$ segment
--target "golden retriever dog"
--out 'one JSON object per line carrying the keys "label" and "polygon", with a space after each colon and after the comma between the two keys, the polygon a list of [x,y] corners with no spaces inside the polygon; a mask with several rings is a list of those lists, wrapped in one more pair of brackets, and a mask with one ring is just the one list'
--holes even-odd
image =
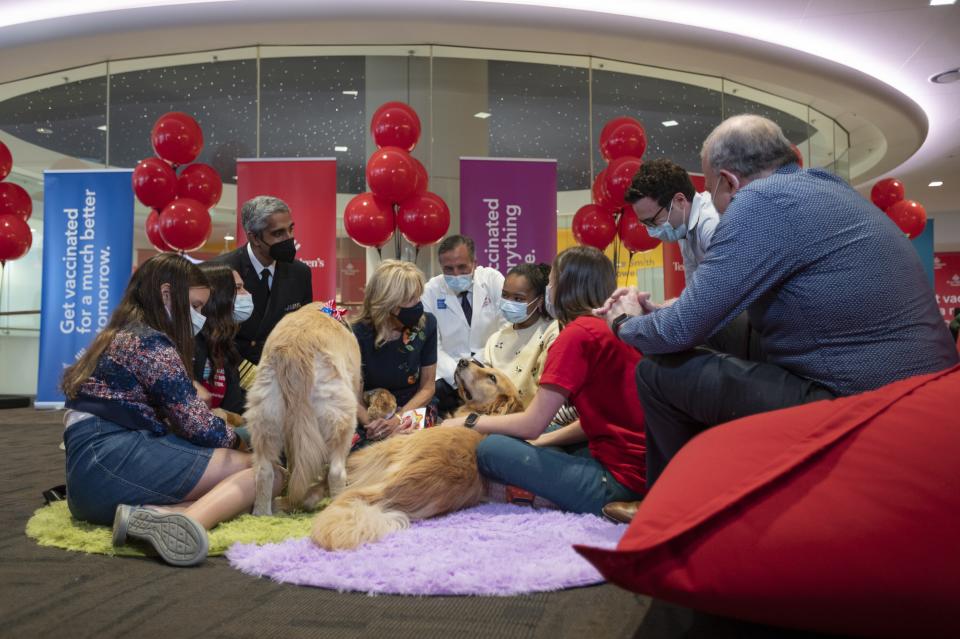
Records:
{"label": "golden retriever dog", "polygon": [[384,418],[388,418],[394,415],[397,409],[397,404],[395,396],[385,389],[378,388],[363,393],[362,398],[370,420]]}
{"label": "golden retriever dog", "polygon": [[[360,351],[355,338],[346,326],[322,311],[323,304],[313,303],[283,317],[266,340],[254,383],[248,393],[244,418],[250,430],[256,480],[256,494],[253,515],[268,515],[272,513],[272,492],[275,464],[279,464],[281,452],[285,453],[289,474],[286,508],[313,510],[325,495],[326,487],[332,497],[340,494],[346,486],[346,460],[356,425],[357,406],[361,385]],[[325,477],[321,476],[325,466],[329,469]]]}
{"label": "golden retriever dog", "polygon": [[[356,452],[347,459],[347,489],[314,518],[311,537],[318,546],[328,550],[345,550],[378,540],[389,533],[404,529],[413,521],[431,517],[474,505],[480,502],[484,494],[484,485],[478,471],[475,450],[483,436],[470,428],[441,426],[392,437]],[[468,403],[457,413],[506,414],[523,410],[516,388],[502,372],[461,359],[456,373],[459,387]]]}

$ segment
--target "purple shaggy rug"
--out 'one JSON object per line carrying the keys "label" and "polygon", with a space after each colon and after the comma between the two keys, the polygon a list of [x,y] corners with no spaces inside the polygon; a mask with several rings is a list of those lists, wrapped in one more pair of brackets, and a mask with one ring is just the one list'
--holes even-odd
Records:
{"label": "purple shaggy rug", "polygon": [[507,595],[556,590],[599,583],[604,580],[593,567],[572,549],[573,543],[613,549],[626,529],[591,515],[580,515],[502,504],[486,504],[438,518],[415,523],[412,527],[352,551],[330,552],[317,548],[307,537],[263,546],[237,543],[226,552],[231,565],[246,574],[269,577],[279,582],[374,594],[435,595]]}

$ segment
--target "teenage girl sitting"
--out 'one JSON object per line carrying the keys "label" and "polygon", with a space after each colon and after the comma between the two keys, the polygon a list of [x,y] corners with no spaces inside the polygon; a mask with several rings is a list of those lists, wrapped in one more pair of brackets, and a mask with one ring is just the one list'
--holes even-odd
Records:
{"label": "teenage girl sitting", "polygon": [[194,336],[202,329],[206,319],[200,312],[210,297],[209,283],[199,268],[176,254],[161,254],[146,261],[136,270],[108,324],[74,365],[65,370],[62,384],[66,396],[65,433],[67,498],[73,517],[96,524],[113,524],[113,540],[119,546],[129,537],[148,541],[165,561],[174,565],[192,565],[203,561],[207,552],[206,529],[251,509],[255,490],[251,454],[234,449],[241,444],[236,434],[199,399],[191,377]]}
{"label": "teenage girl sitting", "polygon": [[[445,420],[443,426],[468,425],[489,436],[480,443],[476,452],[480,473],[500,483],[516,486],[550,500],[563,510],[601,515],[603,506],[612,502],[635,502],[645,494],[645,443],[643,411],[634,388],[634,370],[641,356],[637,351],[614,336],[606,322],[592,315],[592,309],[602,304],[616,287],[615,271],[610,260],[594,247],[574,247],[561,252],[554,262],[545,296],[547,311],[559,320],[562,329],[548,352],[536,394],[524,412],[501,416],[470,416]],[[568,399],[578,411],[580,420],[556,431],[544,434],[559,409]],[[589,446],[575,454],[556,449],[585,441]],[[536,447],[525,440],[536,440]]]}

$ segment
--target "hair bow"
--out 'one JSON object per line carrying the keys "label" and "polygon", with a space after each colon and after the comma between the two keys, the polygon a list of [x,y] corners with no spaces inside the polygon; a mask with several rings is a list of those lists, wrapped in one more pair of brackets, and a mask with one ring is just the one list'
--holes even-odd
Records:
{"label": "hair bow", "polygon": [[334,298],[325,302],[320,310],[324,313],[329,315],[335,319],[342,322],[345,322],[344,316],[350,312],[344,308],[338,308]]}

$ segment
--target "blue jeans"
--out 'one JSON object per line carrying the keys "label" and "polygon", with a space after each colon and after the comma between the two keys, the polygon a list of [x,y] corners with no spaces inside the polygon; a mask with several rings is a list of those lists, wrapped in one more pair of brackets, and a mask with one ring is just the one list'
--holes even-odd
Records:
{"label": "blue jeans", "polygon": [[542,448],[533,446],[525,441],[502,435],[488,435],[477,447],[477,458],[479,470],[484,476],[502,483],[519,487],[551,501],[565,511],[600,515],[603,506],[612,501],[637,501],[644,495],[632,491],[618,482],[600,463],[589,456],[589,451],[585,448],[573,455],[556,448]]}
{"label": "blue jeans", "polygon": [[72,424],[65,431],[67,497],[69,509],[75,518],[97,524],[111,524],[118,504],[172,504],[182,502],[199,481],[208,465],[213,449],[198,446],[173,434],[159,435],[150,432],[130,429],[98,417],[91,417]]}

